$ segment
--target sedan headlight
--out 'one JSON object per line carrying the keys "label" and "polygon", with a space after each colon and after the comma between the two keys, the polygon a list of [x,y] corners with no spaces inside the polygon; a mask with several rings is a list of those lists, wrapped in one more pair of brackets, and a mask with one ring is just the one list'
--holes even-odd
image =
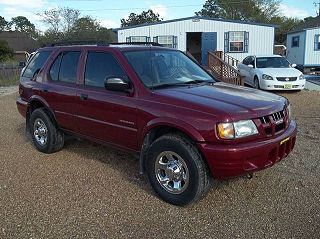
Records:
{"label": "sedan headlight", "polygon": [[302,73],[299,77],[299,80],[304,80],[304,75]]}
{"label": "sedan headlight", "polygon": [[252,120],[242,120],[237,122],[229,123],[219,123],[217,126],[218,134],[220,138],[225,139],[235,139],[253,135],[258,134],[258,131],[256,126]]}
{"label": "sedan headlight", "polygon": [[262,77],[263,80],[273,80],[273,77],[269,75],[265,74],[263,74]]}

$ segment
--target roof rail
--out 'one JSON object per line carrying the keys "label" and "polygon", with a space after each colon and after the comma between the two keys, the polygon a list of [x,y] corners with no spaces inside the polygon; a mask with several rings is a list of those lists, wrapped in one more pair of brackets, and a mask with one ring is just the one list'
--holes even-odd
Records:
{"label": "roof rail", "polygon": [[103,41],[97,41],[91,40],[93,41],[65,41],[55,42],[48,45],[46,46],[52,46],[50,47],[57,46],[65,46],[82,45],[90,45],[103,46],[107,46],[110,44]]}
{"label": "roof rail", "polygon": [[144,45],[148,46],[146,45],[157,46],[162,47],[164,46],[160,44],[155,42],[117,42],[115,43],[108,43],[111,45]]}
{"label": "roof rail", "polygon": [[51,47],[58,46],[67,46],[86,45],[100,46],[119,45],[142,45],[149,46],[147,45],[153,46],[157,46],[161,47],[164,46],[160,44],[155,42],[117,42],[109,43],[102,41],[59,41],[61,42],[57,42],[51,43],[45,46]]}

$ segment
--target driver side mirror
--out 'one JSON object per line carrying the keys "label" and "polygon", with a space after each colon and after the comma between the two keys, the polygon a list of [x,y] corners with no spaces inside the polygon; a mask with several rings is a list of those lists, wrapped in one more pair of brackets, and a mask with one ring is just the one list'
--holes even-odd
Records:
{"label": "driver side mirror", "polygon": [[293,68],[297,67],[297,64],[291,64],[292,69]]}
{"label": "driver side mirror", "polygon": [[253,68],[255,67],[251,64],[249,64],[248,66],[249,68]]}
{"label": "driver side mirror", "polygon": [[129,93],[131,89],[130,84],[122,79],[123,78],[114,77],[110,77],[105,80],[105,89],[112,91],[124,92],[128,92]]}

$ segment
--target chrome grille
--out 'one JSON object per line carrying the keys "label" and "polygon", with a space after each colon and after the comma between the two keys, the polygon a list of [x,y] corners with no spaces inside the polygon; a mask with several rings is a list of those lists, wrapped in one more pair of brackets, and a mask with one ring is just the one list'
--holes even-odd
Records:
{"label": "chrome grille", "polygon": [[297,77],[277,77],[275,78],[279,81],[296,81],[297,79]]}
{"label": "chrome grille", "polygon": [[272,136],[284,130],[286,126],[287,122],[286,113],[285,109],[266,116],[260,117],[259,119],[261,123],[265,133],[268,136]]}

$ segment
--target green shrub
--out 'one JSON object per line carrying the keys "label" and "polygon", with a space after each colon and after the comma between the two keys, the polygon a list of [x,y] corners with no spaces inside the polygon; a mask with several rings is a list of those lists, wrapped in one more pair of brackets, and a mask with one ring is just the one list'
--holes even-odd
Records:
{"label": "green shrub", "polygon": [[3,40],[0,40],[0,62],[2,62],[10,60],[13,58],[13,50],[9,47],[7,42]]}

